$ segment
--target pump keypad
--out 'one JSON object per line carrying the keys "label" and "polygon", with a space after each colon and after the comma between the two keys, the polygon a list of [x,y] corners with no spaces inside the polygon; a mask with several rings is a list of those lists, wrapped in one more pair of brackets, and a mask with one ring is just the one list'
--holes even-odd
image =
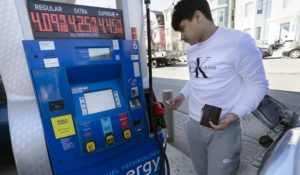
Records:
{"label": "pump keypad", "polygon": [[86,151],[89,153],[95,151],[96,148],[95,143],[94,141],[90,141],[86,142]]}
{"label": "pump keypad", "polygon": [[128,129],[127,129],[123,131],[123,135],[124,139],[130,139],[131,137],[131,131]]}
{"label": "pump keypad", "polygon": [[115,141],[113,140],[115,140],[113,135],[111,134],[107,134],[109,135],[106,135],[105,139],[106,143],[110,145],[113,144],[114,144]]}

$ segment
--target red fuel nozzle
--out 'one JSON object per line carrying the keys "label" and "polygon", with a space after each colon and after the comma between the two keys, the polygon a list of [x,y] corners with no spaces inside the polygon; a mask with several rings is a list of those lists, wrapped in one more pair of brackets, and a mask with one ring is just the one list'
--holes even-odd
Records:
{"label": "red fuel nozzle", "polygon": [[163,104],[164,103],[158,102],[154,102],[153,107],[153,112],[155,116],[159,117],[163,117],[165,113],[165,108]]}

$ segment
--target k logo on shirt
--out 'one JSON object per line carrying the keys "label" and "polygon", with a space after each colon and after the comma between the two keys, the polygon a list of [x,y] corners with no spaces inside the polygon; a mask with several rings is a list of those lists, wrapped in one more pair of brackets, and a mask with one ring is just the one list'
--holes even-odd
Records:
{"label": "k logo on shirt", "polygon": [[205,72],[206,70],[211,69],[216,69],[216,66],[206,66],[205,63],[212,57],[198,57],[196,60],[196,62],[191,62],[187,63],[189,64],[189,72],[191,73],[195,73],[195,78],[199,78],[201,77],[205,78],[209,78]]}

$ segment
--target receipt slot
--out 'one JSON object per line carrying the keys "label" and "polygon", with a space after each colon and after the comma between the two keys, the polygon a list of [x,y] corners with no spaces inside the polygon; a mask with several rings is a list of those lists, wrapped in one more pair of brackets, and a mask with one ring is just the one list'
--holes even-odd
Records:
{"label": "receipt slot", "polygon": [[143,90],[138,47],[137,41],[117,40],[54,40],[48,41],[30,40],[23,43],[39,109],[53,174],[95,174],[100,175],[125,174],[156,174],[159,162],[159,149],[154,138],[150,137]]}

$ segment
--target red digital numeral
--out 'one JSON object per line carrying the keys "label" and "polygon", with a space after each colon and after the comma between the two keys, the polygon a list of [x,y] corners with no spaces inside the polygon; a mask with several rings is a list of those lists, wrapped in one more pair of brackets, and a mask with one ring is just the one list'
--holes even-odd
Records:
{"label": "red digital numeral", "polygon": [[74,15],[68,15],[68,23],[71,28],[70,28],[73,32],[77,33],[75,32],[78,32],[77,27],[75,20],[75,19]]}
{"label": "red digital numeral", "polygon": [[85,26],[85,31],[89,33],[91,32],[91,25],[89,19],[91,18],[88,16],[84,16],[83,18]]}
{"label": "red digital numeral", "polygon": [[51,23],[53,27],[53,32],[61,32],[59,23],[58,19],[58,15],[56,14],[50,14]]}
{"label": "red digital numeral", "polygon": [[108,31],[108,33],[112,33],[112,23],[110,18],[105,18],[105,24],[106,28]]}
{"label": "red digital numeral", "polygon": [[102,33],[107,33],[105,22],[105,19],[101,17],[99,17],[98,20],[99,28],[100,26],[99,32]]}
{"label": "red digital numeral", "polygon": [[96,17],[91,17],[91,31],[94,33],[98,33],[99,30],[97,25],[97,21]]}
{"label": "red digital numeral", "polygon": [[36,31],[40,32],[44,32],[43,31],[41,23],[40,17],[38,12],[32,12],[30,13],[31,19],[31,20]]}
{"label": "red digital numeral", "polygon": [[117,27],[118,25],[117,29],[117,33],[122,34],[124,33],[123,24],[121,19],[117,19]]}
{"label": "red digital numeral", "polygon": [[53,31],[52,28],[50,17],[49,13],[42,13],[42,18],[44,26],[44,31],[47,32],[52,32]]}
{"label": "red digital numeral", "polygon": [[68,32],[69,31],[66,19],[66,16],[64,14],[60,14],[59,16],[60,30],[63,32]]}
{"label": "red digital numeral", "polygon": [[84,32],[85,31],[84,27],[84,23],[83,16],[78,16],[76,17],[77,19],[78,28],[79,32]]}
{"label": "red digital numeral", "polygon": [[117,32],[117,28],[116,19],[114,18],[112,18],[110,19],[111,23],[111,33],[112,33],[116,34]]}

